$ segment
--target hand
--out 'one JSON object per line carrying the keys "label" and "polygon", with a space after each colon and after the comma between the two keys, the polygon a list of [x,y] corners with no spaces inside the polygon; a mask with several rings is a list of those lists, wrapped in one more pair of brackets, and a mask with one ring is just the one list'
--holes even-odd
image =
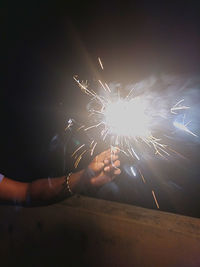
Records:
{"label": "hand", "polygon": [[100,186],[108,182],[112,181],[115,177],[115,176],[120,174],[121,170],[119,169],[120,163],[119,158],[118,160],[119,149],[115,148],[114,150],[109,149],[97,155],[89,165],[86,172],[86,177],[87,175],[89,179],[88,182],[91,186]]}

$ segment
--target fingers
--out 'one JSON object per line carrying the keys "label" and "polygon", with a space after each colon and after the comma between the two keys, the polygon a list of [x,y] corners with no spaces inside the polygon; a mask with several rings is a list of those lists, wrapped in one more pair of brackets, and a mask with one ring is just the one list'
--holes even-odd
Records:
{"label": "fingers", "polygon": [[120,165],[120,161],[118,160],[117,159],[114,163],[104,167],[104,172],[108,173],[111,172],[115,173],[116,170],[120,170],[118,168]]}
{"label": "fingers", "polygon": [[105,161],[103,160],[108,159],[114,156],[115,155],[116,155],[121,151],[117,148],[109,148],[109,149],[101,153],[97,156],[99,160]]}
{"label": "fingers", "polygon": [[112,153],[117,154],[121,151],[120,150],[118,147],[114,147],[111,149]]}
{"label": "fingers", "polygon": [[110,156],[104,159],[104,163],[106,166],[104,168],[104,172],[105,172],[110,175],[110,174],[113,175],[111,174],[117,175],[121,173],[121,170],[119,169],[120,163],[119,159],[118,161],[118,156],[119,150],[120,149],[116,148],[112,150],[111,149],[107,150],[106,155],[106,156]]}
{"label": "fingers", "polygon": [[109,164],[103,168],[102,167],[102,171],[99,174],[99,175],[93,177],[90,181],[93,187],[94,186],[100,186],[104,184],[112,181],[115,177],[121,173],[121,170],[119,169],[120,165],[120,161],[117,159],[111,164]]}
{"label": "fingers", "polygon": [[[89,167],[96,173],[104,170],[104,171],[109,172],[113,170],[115,168],[117,168],[119,163],[116,163],[118,159],[118,156],[119,150],[117,149],[111,151],[111,149],[109,149],[105,151],[96,156],[92,162],[90,163]],[[110,168],[107,168],[108,167]],[[105,170],[104,169],[105,167]]]}
{"label": "fingers", "polygon": [[111,154],[111,156],[105,159],[103,160],[105,161],[103,161],[105,165],[108,165],[111,161],[112,165],[118,158],[118,155],[114,155],[112,156]]}
{"label": "fingers", "polygon": [[101,154],[103,155],[99,154],[103,157],[104,157],[103,161],[105,165],[107,165],[111,162],[113,162],[117,160],[118,159],[118,155],[120,151],[119,150],[118,148],[112,148],[114,149],[109,149],[106,151]]}
{"label": "fingers", "polygon": [[114,175],[120,175],[121,174],[121,170],[119,168],[115,170],[114,171]]}

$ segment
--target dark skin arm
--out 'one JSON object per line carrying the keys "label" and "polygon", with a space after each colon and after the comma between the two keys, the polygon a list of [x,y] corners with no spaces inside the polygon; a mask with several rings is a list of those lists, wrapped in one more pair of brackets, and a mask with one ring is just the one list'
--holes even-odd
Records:
{"label": "dark skin arm", "polygon": [[[11,203],[19,203],[25,205],[42,205],[51,203],[56,202],[72,195],[64,188],[65,180],[65,176],[60,177],[40,179],[30,183],[26,183],[18,182],[6,177],[1,181],[0,186],[0,201]],[[69,181],[69,185],[72,192],[77,193],[81,193],[86,190],[91,190],[100,186],[114,179],[117,174],[118,176],[121,172],[119,168],[120,162],[118,159],[118,149],[113,153],[110,149],[101,153],[95,157],[86,169],[74,173],[70,176]]]}

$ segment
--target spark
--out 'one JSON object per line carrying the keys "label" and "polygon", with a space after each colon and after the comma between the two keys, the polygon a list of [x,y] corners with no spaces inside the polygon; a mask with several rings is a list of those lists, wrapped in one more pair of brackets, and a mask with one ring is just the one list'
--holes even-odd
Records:
{"label": "spark", "polygon": [[178,152],[175,150],[169,147],[168,148],[169,150],[173,152],[173,153],[177,155],[181,158],[185,160],[188,159],[186,157],[179,152]]}
{"label": "spark", "polygon": [[73,126],[73,121],[74,120],[70,119],[68,121],[67,127],[66,125],[65,131],[66,131],[71,128],[72,124]]}
{"label": "spark", "polygon": [[86,125],[81,125],[77,130],[77,132],[86,127],[84,126]]}
{"label": "spark", "polygon": [[91,157],[93,155],[95,148],[97,144],[97,142],[95,142],[91,150]]}
{"label": "spark", "polygon": [[139,172],[143,182],[146,183],[146,181],[140,169],[138,169]]}
{"label": "spark", "polygon": [[84,150],[78,157],[74,165],[76,169],[78,167],[79,163],[81,160],[83,156],[87,151],[88,150]]}
{"label": "spark", "polygon": [[171,108],[171,113],[176,114],[178,113],[174,111],[182,110],[186,110],[191,108],[188,106],[183,106],[179,105],[185,100],[183,99],[179,101]]}
{"label": "spark", "polygon": [[134,88],[132,88],[126,97],[127,98],[129,98],[132,94],[132,93],[134,90]]}
{"label": "spark", "polygon": [[84,131],[87,131],[93,128],[97,128],[98,127],[103,123],[101,122],[95,125],[93,125],[84,129]]}
{"label": "spark", "polygon": [[187,126],[190,122],[186,123],[188,124],[183,124],[176,121],[173,123],[175,127],[190,134],[195,137],[198,137],[196,134],[189,130]]}
{"label": "spark", "polygon": [[104,70],[104,68],[101,60],[99,56],[98,59],[98,60],[102,70]]}
{"label": "spark", "polygon": [[106,91],[106,89],[104,85],[101,81],[102,80],[98,80],[98,81],[105,91]]}
{"label": "spark", "polygon": [[105,83],[105,85],[109,92],[111,92],[111,90],[107,83]]}
{"label": "spark", "polygon": [[77,148],[72,154],[71,156],[73,157],[81,148],[85,146],[85,144],[83,144]]}
{"label": "spark", "polygon": [[90,142],[90,146],[91,148],[93,144],[95,141],[96,140],[92,140],[91,144]]}
{"label": "spark", "polygon": [[130,168],[130,169],[134,177],[135,176],[136,178],[136,173],[132,165]]}
{"label": "spark", "polygon": [[160,209],[156,196],[154,190],[152,190],[152,194],[156,205],[158,209]]}

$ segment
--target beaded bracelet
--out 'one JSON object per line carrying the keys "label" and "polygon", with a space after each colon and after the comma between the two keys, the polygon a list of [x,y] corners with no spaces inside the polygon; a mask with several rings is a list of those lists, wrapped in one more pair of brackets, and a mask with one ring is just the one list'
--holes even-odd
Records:
{"label": "beaded bracelet", "polygon": [[65,186],[68,192],[72,195],[73,193],[71,189],[70,188],[69,183],[69,179],[72,174],[72,172],[69,173],[69,174],[65,176]]}

